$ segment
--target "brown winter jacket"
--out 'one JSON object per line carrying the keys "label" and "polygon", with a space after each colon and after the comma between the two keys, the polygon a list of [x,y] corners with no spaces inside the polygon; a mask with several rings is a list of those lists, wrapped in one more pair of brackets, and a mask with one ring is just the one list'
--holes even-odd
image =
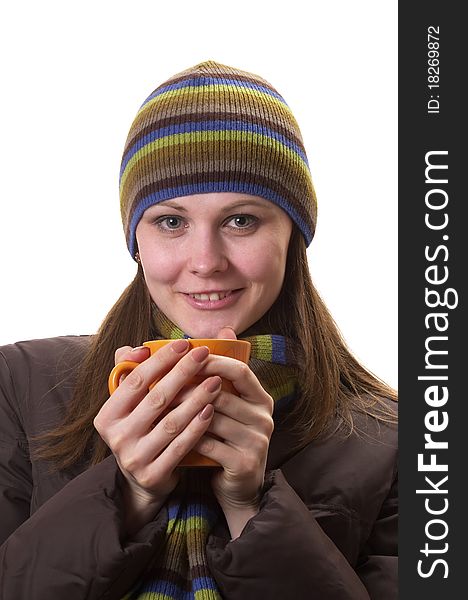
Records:
{"label": "brown winter jacket", "polygon": [[[0,600],[120,600],[138,578],[164,538],[167,520],[166,508],[162,509],[155,519],[130,538],[125,537],[122,524],[121,474],[112,455],[89,469],[78,466],[72,471],[50,474],[44,461],[30,459],[29,442],[31,437],[50,428],[63,414],[72,393],[75,367],[88,345],[88,337],[62,337],[18,343],[0,348],[0,545]],[[396,429],[379,424],[370,418],[357,424],[367,434],[312,443],[297,453],[291,452],[287,434],[276,431],[271,440],[267,479],[259,513],[248,522],[239,538],[230,542],[228,530],[221,527],[208,540],[207,550],[210,567],[225,600],[345,600],[388,600],[397,598],[397,558]]]}

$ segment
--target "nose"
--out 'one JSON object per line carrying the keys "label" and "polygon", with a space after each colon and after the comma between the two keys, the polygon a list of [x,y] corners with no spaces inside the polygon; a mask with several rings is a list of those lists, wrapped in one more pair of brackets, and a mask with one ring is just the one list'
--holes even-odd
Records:
{"label": "nose", "polygon": [[225,271],[228,267],[229,262],[223,242],[219,235],[215,232],[206,230],[192,237],[188,265],[190,272],[202,277],[209,277],[216,273]]}

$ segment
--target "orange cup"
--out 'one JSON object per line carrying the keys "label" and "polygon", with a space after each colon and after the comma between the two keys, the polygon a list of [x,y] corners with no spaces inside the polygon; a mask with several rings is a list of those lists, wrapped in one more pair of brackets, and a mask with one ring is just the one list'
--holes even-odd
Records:
{"label": "orange cup", "polygon": [[[205,346],[209,348],[211,354],[226,356],[247,363],[250,357],[251,343],[243,340],[204,338],[194,339],[188,338],[189,350],[196,347]],[[110,373],[108,381],[109,392],[112,394],[118,387],[121,377],[129,373],[141,363],[130,361],[123,361],[115,366]],[[217,462],[201,455],[192,449],[179,464],[180,467],[216,467],[220,466]],[[149,348],[151,356],[165,345],[174,341],[165,339],[163,340],[156,340],[146,341],[143,345]],[[232,383],[226,379],[222,379],[222,390],[227,391],[232,393],[236,393]],[[196,386],[206,378],[198,376],[195,376],[190,383]],[[149,386],[150,390],[157,382],[157,380]]]}

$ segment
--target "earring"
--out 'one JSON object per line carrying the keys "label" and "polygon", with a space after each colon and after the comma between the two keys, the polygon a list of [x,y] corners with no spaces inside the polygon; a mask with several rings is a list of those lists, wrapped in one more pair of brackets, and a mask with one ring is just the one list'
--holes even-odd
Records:
{"label": "earring", "polygon": [[140,264],[141,262],[140,256],[138,251],[137,251],[134,256],[135,261]]}

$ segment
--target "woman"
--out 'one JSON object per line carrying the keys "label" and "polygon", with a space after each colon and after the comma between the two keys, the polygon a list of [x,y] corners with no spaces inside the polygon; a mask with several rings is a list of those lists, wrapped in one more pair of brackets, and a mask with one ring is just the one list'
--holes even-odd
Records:
{"label": "woman", "polygon": [[[107,317],[97,335],[25,342],[2,348],[0,417],[2,573],[1,598],[202,598],[387,599],[396,597],[396,446],[394,393],[353,359],[310,280],[305,250],[315,231],[316,201],[299,127],[282,97],[261,77],[209,61],[182,72],[158,87],[143,104],[131,127],[123,157],[120,184],[122,217],[129,250],[139,265],[137,275]],[[187,337],[237,337],[253,343],[249,366],[230,358],[211,355],[203,347],[188,351]],[[115,360],[129,359],[140,363],[109,398],[106,379]],[[178,462],[191,448],[221,464],[217,469],[179,469]],[[150,357],[142,341],[156,338],[178,338]],[[220,391],[221,377],[232,381],[236,394]],[[203,378],[198,387],[189,383],[195,374]]]}

